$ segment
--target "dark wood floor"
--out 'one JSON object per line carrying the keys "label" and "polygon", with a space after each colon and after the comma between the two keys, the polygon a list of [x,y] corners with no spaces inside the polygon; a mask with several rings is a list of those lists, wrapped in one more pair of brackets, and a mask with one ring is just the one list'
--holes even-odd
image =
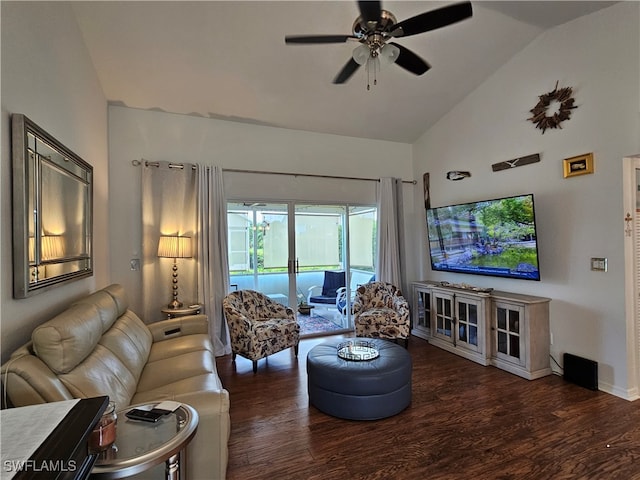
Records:
{"label": "dark wood floor", "polygon": [[228,480],[393,479],[578,479],[619,480],[640,479],[640,402],[632,403],[602,392],[594,392],[565,382],[556,375],[530,382],[493,367],[483,367],[437,348],[413,336],[408,347],[414,363],[412,404],[400,414],[384,420],[368,422],[348,421],[331,417],[308,405],[305,364],[307,352],[323,338],[302,340],[297,361],[289,350],[260,361],[258,373],[253,375],[250,361],[239,357],[234,365],[230,356],[218,358],[219,375],[230,393],[232,430],[229,445]]}

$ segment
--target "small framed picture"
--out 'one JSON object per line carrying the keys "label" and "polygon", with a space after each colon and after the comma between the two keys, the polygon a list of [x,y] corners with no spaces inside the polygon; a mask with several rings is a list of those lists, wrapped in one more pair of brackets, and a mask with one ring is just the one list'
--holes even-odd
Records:
{"label": "small framed picture", "polygon": [[577,175],[590,174],[594,172],[593,153],[589,153],[569,158],[563,160],[563,168],[564,178],[572,177]]}

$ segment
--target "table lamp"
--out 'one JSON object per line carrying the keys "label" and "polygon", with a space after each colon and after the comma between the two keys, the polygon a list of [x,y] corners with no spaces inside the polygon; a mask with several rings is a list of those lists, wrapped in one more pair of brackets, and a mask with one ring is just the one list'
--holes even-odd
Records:
{"label": "table lamp", "polygon": [[178,273],[177,258],[191,258],[191,238],[183,236],[161,236],[159,241],[158,252],[158,257],[165,258],[173,258],[174,261],[172,279],[173,298],[172,302],[168,304],[168,308],[176,309],[181,308],[183,304],[178,301]]}

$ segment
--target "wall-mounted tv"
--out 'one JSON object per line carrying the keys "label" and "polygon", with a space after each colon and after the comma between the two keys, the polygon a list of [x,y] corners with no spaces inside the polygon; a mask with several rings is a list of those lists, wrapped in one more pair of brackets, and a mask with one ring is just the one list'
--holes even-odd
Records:
{"label": "wall-mounted tv", "polygon": [[504,277],[531,280],[540,280],[533,193],[516,196],[427,209],[426,213],[431,264],[433,270]]}

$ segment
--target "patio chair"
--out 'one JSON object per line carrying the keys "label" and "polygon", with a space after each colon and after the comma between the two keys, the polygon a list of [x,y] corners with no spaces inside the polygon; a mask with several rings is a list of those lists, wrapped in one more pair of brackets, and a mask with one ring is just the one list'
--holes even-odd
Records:
{"label": "patio chair", "polygon": [[307,303],[312,306],[328,308],[336,305],[338,289],[346,286],[346,275],[344,271],[339,272],[329,271],[325,271],[324,276],[324,281],[322,286],[313,286],[308,289]]}
{"label": "patio chair", "polygon": [[289,308],[259,292],[251,290],[240,290],[229,293],[223,300],[223,308],[228,325],[231,343],[232,357],[235,362],[237,353],[253,362],[253,372],[257,373],[257,361],[270,355],[292,347],[297,357],[300,334],[300,327],[296,321],[295,311]]}

